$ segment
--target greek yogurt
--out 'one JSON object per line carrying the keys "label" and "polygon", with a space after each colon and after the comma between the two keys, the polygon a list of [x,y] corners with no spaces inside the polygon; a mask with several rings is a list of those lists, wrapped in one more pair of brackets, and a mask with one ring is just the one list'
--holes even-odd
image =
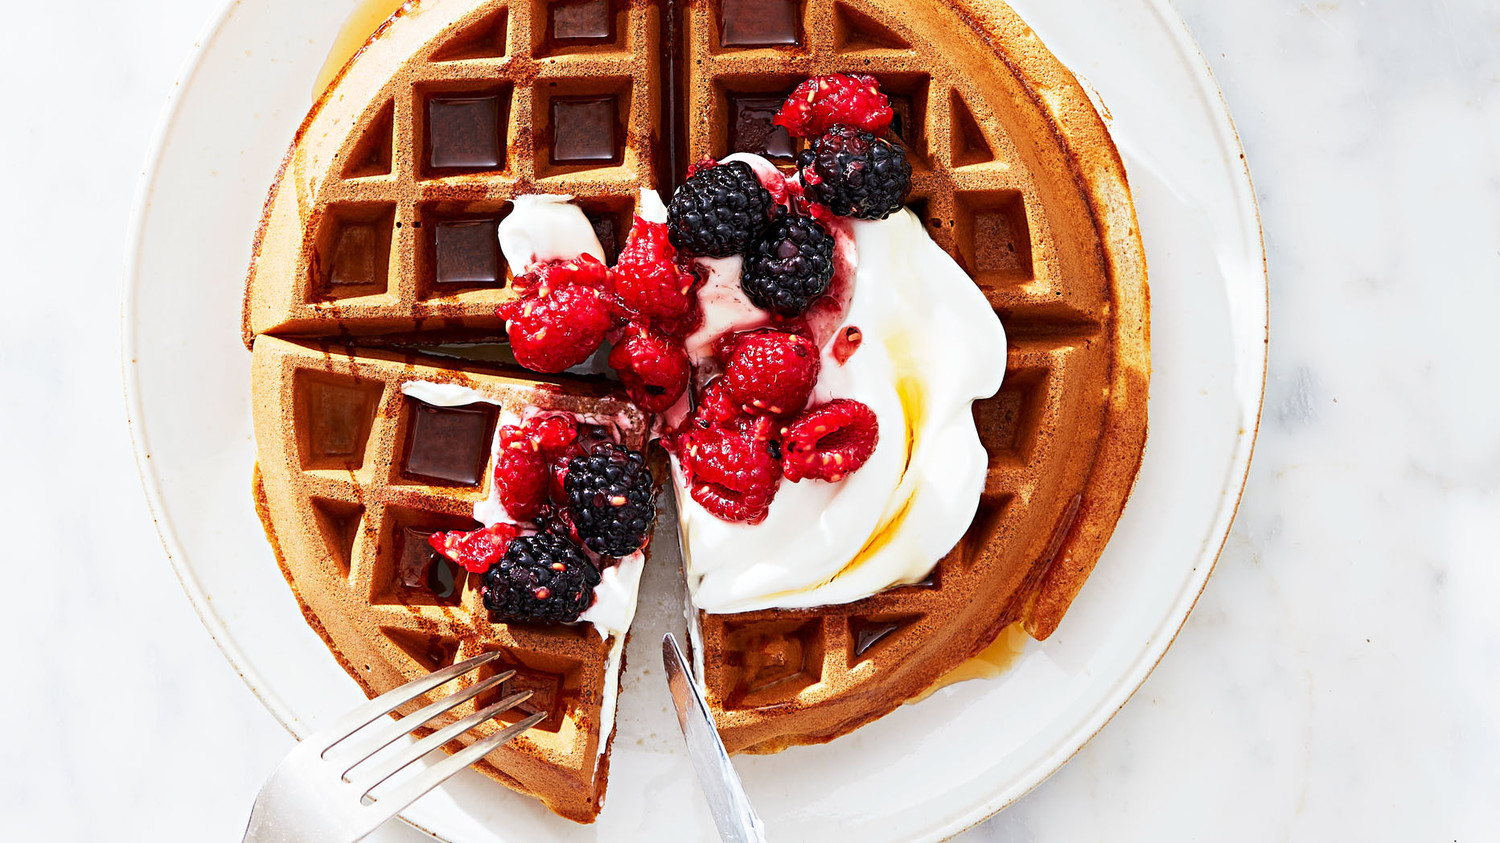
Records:
{"label": "greek yogurt", "polygon": [[[883,221],[843,221],[853,239],[854,288],[841,322],[821,340],[822,367],[811,400],[815,405],[838,397],[862,401],[877,414],[881,439],[867,464],[840,482],[783,480],[765,521],[755,525],[721,521],[688,495],[680,463],[673,461],[683,555],[692,604],[710,613],[803,608],[856,601],[893,586],[920,581],[957,544],[974,517],[985,481],[987,458],[972,415],[972,402],[995,394],[1001,385],[1006,351],[1005,331],[983,294],[963,270],[926,233],[917,217],[905,208]],[[771,321],[738,293],[739,263],[733,258],[704,263],[710,276],[701,301],[706,319],[695,346],[709,349],[720,332],[757,327]],[[858,349],[841,364],[832,352],[845,327],[858,328],[864,337]],[[734,156],[751,164],[763,180],[780,177],[769,163],[753,156]]]}

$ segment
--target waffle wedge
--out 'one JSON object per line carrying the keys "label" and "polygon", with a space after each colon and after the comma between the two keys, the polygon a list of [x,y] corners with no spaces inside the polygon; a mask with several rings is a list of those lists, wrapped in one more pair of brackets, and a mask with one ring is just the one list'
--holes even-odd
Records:
{"label": "waffle wedge", "polygon": [[1036,639],[1051,635],[1098,559],[1129,494],[1144,444],[1149,356],[1145,265],[1124,169],[1106,129],[1081,87],[1009,8],[998,2],[889,2],[820,0],[780,5],[762,0],[724,0],[719,4],[692,4],[685,9],[679,67],[689,68],[685,113],[705,118],[685,121],[685,159],[756,151],[788,165],[799,144],[770,126],[769,113],[805,77],[842,72],[870,73],[890,97],[913,167],[911,206],[927,224],[929,234],[974,278],[1005,325],[1010,344],[1007,361],[974,360],[973,366],[1006,366],[1005,382],[997,396],[975,403],[974,414],[989,457],[988,478],[977,516],[964,538],[924,582],[890,590],[854,603],[811,610],[698,615],[703,680],[723,737],[731,751],[764,752],[835,738],[919,695],[1018,621]]}
{"label": "waffle wedge", "polygon": [[[476,370],[461,372],[389,353],[366,350],[356,354],[332,345],[305,345],[267,336],[255,340],[253,358],[258,510],[306,618],[346,668],[372,696],[451,663],[495,649],[506,653],[491,665],[517,671],[505,691],[533,690],[534,696],[512,720],[540,711],[548,716],[538,726],[486,757],[480,769],[504,784],[534,796],[565,817],[586,822],[598,814],[607,778],[617,689],[623,664],[623,635],[603,635],[590,624],[541,626],[491,622],[478,593],[479,578],[435,556],[425,540],[432,532],[473,529],[475,505],[486,499],[492,480],[487,473],[496,422],[531,407],[623,420],[627,446],[643,448],[645,421],[631,404],[585,383],[541,384]],[[411,382],[464,385],[488,403],[435,411],[455,414],[456,422],[432,424],[434,410],[401,390]],[[404,714],[430,700],[406,705]],[[488,704],[483,695],[468,707]]]}

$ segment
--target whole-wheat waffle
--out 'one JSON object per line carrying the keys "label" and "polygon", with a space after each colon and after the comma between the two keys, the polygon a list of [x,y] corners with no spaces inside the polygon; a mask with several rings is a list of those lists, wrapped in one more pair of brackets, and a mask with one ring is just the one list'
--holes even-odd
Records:
{"label": "whole-wheat waffle", "polygon": [[[500,334],[494,306],[512,295],[499,253],[476,256],[452,246],[488,238],[513,196],[534,192],[575,194],[610,252],[623,239],[639,187],[670,188],[698,158],[749,150],[786,165],[799,146],[769,122],[783,95],[808,75],[847,70],[873,74],[890,96],[914,167],[912,205],[933,237],[975,279],[1008,329],[1009,359],[971,362],[1006,367],[1005,386],[973,411],[990,458],[987,483],[973,526],[926,580],[840,607],[698,616],[697,644],[708,698],[731,751],[763,752],[835,738],[914,698],[1017,621],[1038,639],[1050,635],[1100,556],[1129,493],[1144,444],[1149,363],[1145,267],[1124,170],[1103,122],[1077,82],[999,0],[701,0],[694,2],[420,0],[393,17],[345,70],[304,122],[268,201],[247,285],[244,331],[255,352],[262,513],[309,618],[350,671],[374,694],[450,656],[502,645],[564,687],[599,687],[605,644],[573,630],[534,631],[487,624],[470,588],[453,608],[390,603],[388,574],[402,518],[466,517],[478,489],[414,488],[391,474],[404,412],[395,386],[404,377],[463,378],[522,397],[529,375],[463,374],[370,350],[322,350],[321,341],[446,342]],[[576,820],[596,814],[604,783],[584,772],[601,739],[591,691],[558,703],[558,732],[576,738],[566,752],[532,752],[535,742],[489,757],[486,772]],[[376,407],[359,469],[308,462],[309,407],[323,394]],[[474,150],[434,140],[434,124],[474,125],[495,128]],[[557,127],[580,116],[614,126],[608,144]]]}
{"label": "whole-wheat waffle", "polygon": [[[435,531],[475,529],[474,506],[490,493],[489,463],[495,425],[506,411],[519,416],[528,407],[627,419],[625,445],[643,448],[645,420],[631,404],[585,382],[545,385],[472,369],[461,374],[392,353],[300,344],[263,335],[254,342],[252,379],[257,456],[258,507],[285,573],[307,618],[353,677],[373,696],[445,665],[492,650],[506,651],[491,670],[516,670],[505,691],[534,690],[534,696],[511,719],[540,710],[549,716],[535,728],[487,756],[480,769],[511,787],[536,796],[561,815],[584,822],[596,815],[604,794],[614,711],[604,707],[607,688],[618,687],[623,639],[601,636],[591,625],[551,626],[492,623],[478,593],[479,578],[434,556],[425,538]],[[463,385],[494,403],[456,409],[427,407],[401,391],[402,384],[415,381]],[[449,720],[490,702],[483,696],[455,711]],[[432,464],[432,442],[442,446],[446,463]],[[420,700],[402,708],[403,714],[420,707]]]}

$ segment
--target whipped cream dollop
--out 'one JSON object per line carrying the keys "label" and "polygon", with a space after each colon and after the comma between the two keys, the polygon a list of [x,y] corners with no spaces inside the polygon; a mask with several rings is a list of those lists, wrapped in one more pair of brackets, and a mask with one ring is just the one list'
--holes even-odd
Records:
{"label": "whipped cream dollop", "polygon": [[[844,222],[853,240],[854,285],[843,319],[821,344],[822,368],[810,403],[845,397],[863,402],[877,414],[880,440],[867,464],[840,482],[783,480],[765,521],[755,525],[723,521],[703,508],[689,495],[679,461],[673,460],[682,548],[692,604],[709,613],[731,613],[773,608],[794,609],[853,602],[893,586],[920,581],[961,538],[973,519],[985,481],[987,458],[972,415],[972,402],[996,394],[1003,377],[1007,344],[1003,328],[982,292],[962,269],[927,234],[918,218],[905,208],[885,220]],[[704,263],[710,275],[701,300],[706,319],[696,346],[709,348],[719,332],[757,327],[771,320],[738,292],[739,264],[733,258]],[[859,328],[864,340],[842,365],[832,352],[845,327]],[[762,158],[749,161],[764,180],[774,168]]]}

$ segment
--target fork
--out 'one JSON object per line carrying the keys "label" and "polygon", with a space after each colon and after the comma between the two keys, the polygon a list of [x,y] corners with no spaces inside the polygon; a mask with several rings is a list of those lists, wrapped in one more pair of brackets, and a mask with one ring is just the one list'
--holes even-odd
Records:
{"label": "fork", "polygon": [[538,712],[472,744],[373,797],[370,792],[424,756],[484,722],[529,699],[531,690],[512,694],[380,759],[371,762],[372,756],[437,717],[499,685],[514,675],[514,670],[503,671],[350,741],[352,736],[419,696],[497,658],[500,652],[491,652],[442,669],[381,695],[345,714],[330,726],[303,739],[280,763],[256,797],[243,843],[351,843],[361,839],[447,779],[546,718]]}

